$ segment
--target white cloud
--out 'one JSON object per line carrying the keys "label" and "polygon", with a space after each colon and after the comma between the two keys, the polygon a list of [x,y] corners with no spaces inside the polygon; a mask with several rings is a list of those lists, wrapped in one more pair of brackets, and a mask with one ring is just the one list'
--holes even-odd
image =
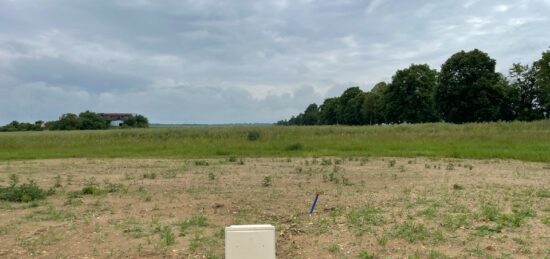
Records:
{"label": "white cloud", "polygon": [[511,8],[507,5],[505,5],[501,4],[503,5],[498,5],[494,7],[494,10],[497,12],[506,12]]}

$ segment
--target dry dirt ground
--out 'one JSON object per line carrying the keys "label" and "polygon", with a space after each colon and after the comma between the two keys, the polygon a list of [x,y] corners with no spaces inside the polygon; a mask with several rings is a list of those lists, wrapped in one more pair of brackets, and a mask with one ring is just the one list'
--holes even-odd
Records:
{"label": "dry dirt ground", "polygon": [[[224,258],[224,227],[233,224],[269,223],[277,227],[277,258],[467,258],[475,257],[514,258],[550,258],[550,166],[546,164],[496,160],[473,160],[408,158],[333,158],[287,158],[192,160],[133,159],[68,159],[0,162],[0,186],[8,186],[10,174],[18,174],[21,184],[32,178],[43,188],[55,191],[43,200],[25,203],[0,201],[0,258],[38,257],[43,258],[163,258]],[[316,192],[321,193],[316,213],[310,216],[307,212]]]}

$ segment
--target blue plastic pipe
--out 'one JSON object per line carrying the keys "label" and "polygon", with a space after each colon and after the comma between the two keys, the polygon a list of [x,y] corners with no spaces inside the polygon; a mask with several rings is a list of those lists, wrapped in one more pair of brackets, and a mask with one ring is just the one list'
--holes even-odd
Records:
{"label": "blue plastic pipe", "polygon": [[312,214],[314,211],[317,201],[318,201],[319,193],[316,193],[316,195],[310,210],[309,213],[310,214]]}

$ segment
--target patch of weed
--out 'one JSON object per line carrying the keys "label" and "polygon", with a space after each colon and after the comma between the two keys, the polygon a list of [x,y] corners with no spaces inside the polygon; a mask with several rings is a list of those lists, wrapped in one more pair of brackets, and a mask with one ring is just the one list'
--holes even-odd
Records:
{"label": "patch of weed", "polygon": [[330,244],[328,248],[327,248],[329,252],[334,254],[339,252],[340,251],[340,247],[336,244],[331,244],[331,246]]}
{"label": "patch of weed", "polygon": [[461,185],[457,184],[453,184],[453,190],[462,190],[465,188]]}
{"label": "patch of weed", "polygon": [[399,225],[395,226],[392,232],[393,236],[399,238],[403,239],[409,242],[409,243],[413,243],[419,241],[424,241],[431,240],[435,242],[440,242],[443,238],[443,234],[439,231],[430,232],[424,225],[420,223],[415,223],[410,221],[406,221]]}
{"label": "patch of weed", "polygon": [[208,175],[209,180],[215,180],[216,178],[216,174],[213,172],[209,172]]}
{"label": "patch of weed", "polygon": [[175,244],[175,235],[174,235],[170,226],[164,226],[160,228],[159,233],[161,244],[165,246],[170,246],[174,244]]}
{"label": "patch of weed", "polygon": [[208,225],[207,219],[205,216],[201,215],[193,215],[191,218],[177,223],[176,224],[179,228],[180,232],[180,236],[184,236],[188,234],[187,233],[188,229],[194,227],[194,228],[198,228],[207,227]]}
{"label": "patch of weed", "polygon": [[143,175],[143,179],[155,179],[157,178],[157,174],[154,172],[150,172],[148,173],[144,173]]}
{"label": "patch of weed", "polygon": [[364,250],[365,251],[361,251],[359,255],[356,257],[359,259],[371,259],[378,258],[373,255],[371,255],[368,251]]}
{"label": "patch of weed", "polygon": [[445,259],[450,258],[450,257],[439,251],[435,250],[431,250],[428,255],[428,259]]}
{"label": "patch of weed", "polygon": [[12,202],[28,202],[36,200],[44,199],[48,193],[39,186],[32,180],[24,184],[18,185],[18,176],[14,175],[10,175],[10,186],[6,187],[0,188],[0,200]]}
{"label": "patch of weed", "polygon": [[209,166],[209,165],[208,161],[202,160],[198,160],[194,161],[194,164],[197,166]]}
{"label": "patch of weed", "polygon": [[365,232],[369,231],[371,228],[371,226],[375,226],[384,223],[384,219],[380,212],[382,212],[380,209],[376,208],[371,204],[368,204],[362,207],[354,209],[347,214],[347,218],[349,222],[357,232],[356,235],[361,235]]}

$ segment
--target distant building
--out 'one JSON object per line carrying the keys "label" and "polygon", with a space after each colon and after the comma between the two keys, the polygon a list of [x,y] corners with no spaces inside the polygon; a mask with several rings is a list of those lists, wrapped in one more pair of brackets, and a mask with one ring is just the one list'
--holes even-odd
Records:
{"label": "distant building", "polygon": [[121,126],[124,121],[130,118],[135,115],[130,113],[96,113],[100,116],[107,121],[108,121],[111,126],[117,127]]}
{"label": "distant building", "polygon": [[122,125],[124,121],[122,120],[113,120],[115,121],[110,121],[110,126],[117,127],[123,126]]}

